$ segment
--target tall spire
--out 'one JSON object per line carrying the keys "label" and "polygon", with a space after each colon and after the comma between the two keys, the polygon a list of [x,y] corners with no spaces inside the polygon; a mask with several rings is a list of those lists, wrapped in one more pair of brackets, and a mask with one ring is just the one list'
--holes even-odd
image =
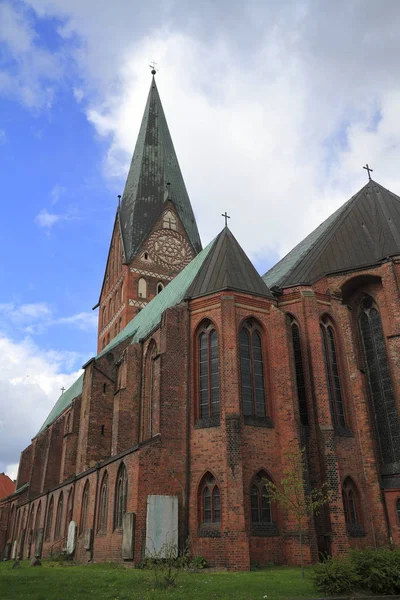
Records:
{"label": "tall spire", "polygon": [[157,88],[155,80],[153,75],[146,106],[122,198],[119,216],[126,260],[128,264],[135,255],[160,214],[164,204],[167,182],[169,199],[173,202],[195,252],[201,251],[201,243],[194,215],[178,162]]}

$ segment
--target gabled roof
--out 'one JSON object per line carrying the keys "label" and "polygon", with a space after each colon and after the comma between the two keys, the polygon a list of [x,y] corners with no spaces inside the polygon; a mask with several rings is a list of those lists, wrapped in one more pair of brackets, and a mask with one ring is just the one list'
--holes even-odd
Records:
{"label": "gabled roof", "polygon": [[16,487],[15,483],[6,475],[4,473],[0,473],[0,500],[10,495],[15,491]]}
{"label": "gabled roof", "polygon": [[[137,343],[148,335],[160,324],[162,315],[167,308],[177,305],[185,298],[187,290],[198,272],[216,240],[215,239],[197,255],[175,278],[136,315],[126,326],[97,356],[100,357],[109,352],[120,343],[131,337],[131,343]],[[73,399],[82,394],[83,378],[83,373],[73,385],[60,396],[49,415],[39,430],[38,435],[48,426],[56,420],[71,404]]]}
{"label": "gabled roof", "polygon": [[229,229],[225,227],[217,237],[207,257],[187,291],[186,298],[193,298],[224,290],[232,290],[272,298],[272,294]]}
{"label": "gabled roof", "polygon": [[121,203],[119,217],[126,261],[130,262],[161,213],[167,194],[167,186],[169,199],[173,202],[195,252],[201,251],[201,243],[194,215],[181,172],[168,127],[155,81],[153,77],[143,118],[127,179]]}
{"label": "gabled roof", "polygon": [[400,198],[376,182],[371,180],[357,193],[308,236],[262,277],[269,287],[276,286],[283,288],[302,284],[306,285],[311,284],[327,274],[358,269],[376,264],[390,256],[400,254]]}

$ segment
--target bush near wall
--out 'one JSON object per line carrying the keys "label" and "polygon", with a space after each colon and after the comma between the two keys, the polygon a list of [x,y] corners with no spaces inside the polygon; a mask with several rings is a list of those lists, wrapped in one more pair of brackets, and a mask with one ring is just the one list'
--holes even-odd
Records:
{"label": "bush near wall", "polygon": [[400,593],[400,550],[376,550],[368,549],[359,551],[352,551],[347,558],[331,558],[324,562],[319,564],[314,567],[312,576],[314,584],[319,591],[332,595],[349,594],[356,590],[365,591],[375,594],[387,595]]}

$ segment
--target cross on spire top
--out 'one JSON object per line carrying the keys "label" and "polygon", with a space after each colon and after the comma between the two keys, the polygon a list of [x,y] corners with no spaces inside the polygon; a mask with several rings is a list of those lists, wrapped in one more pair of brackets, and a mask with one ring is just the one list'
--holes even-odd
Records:
{"label": "cross on spire top", "polygon": [[370,168],[367,162],[366,166],[363,166],[363,169],[367,170],[369,179],[369,181],[371,181],[371,177],[370,172],[373,172],[373,169]]}
{"label": "cross on spire top", "polygon": [[227,213],[226,210],[224,214],[221,214],[221,217],[222,215],[225,219],[225,226],[226,228],[228,224],[227,221],[227,220],[231,218]]}
{"label": "cross on spire top", "polygon": [[157,63],[153,60],[154,61],[151,61],[150,65],[149,65],[151,69],[151,72],[153,76],[155,75],[158,69],[156,69],[156,65],[159,63]]}
{"label": "cross on spire top", "polygon": [[63,394],[65,390],[65,387],[64,386],[61,388],[60,389],[62,393]]}

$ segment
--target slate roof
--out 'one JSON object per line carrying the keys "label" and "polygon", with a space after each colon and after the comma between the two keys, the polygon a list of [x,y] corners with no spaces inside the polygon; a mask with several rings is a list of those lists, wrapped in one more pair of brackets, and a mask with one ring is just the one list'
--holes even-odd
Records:
{"label": "slate roof", "polygon": [[6,475],[4,473],[0,473],[0,500],[10,495],[11,494],[15,491],[16,487],[15,483]]}
{"label": "slate roof", "polygon": [[268,286],[288,287],[311,284],[327,274],[359,269],[376,264],[390,256],[400,254],[400,198],[376,182],[371,180],[356,194],[310,234],[262,277]]}
{"label": "slate roof", "polygon": [[230,290],[243,292],[259,296],[273,297],[270,291],[243,250],[230,230],[226,226],[217,237],[211,250],[188,290],[186,296],[188,298],[194,298],[224,290]]}
{"label": "slate roof", "polygon": [[196,253],[200,252],[202,247],[194,215],[181,172],[168,127],[155,81],[153,77],[143,118],[122,198],[119,216],[126,262],[130,262],[162,211],[163,206],[167,197],[173,202],[188,235],[190,241]]}

